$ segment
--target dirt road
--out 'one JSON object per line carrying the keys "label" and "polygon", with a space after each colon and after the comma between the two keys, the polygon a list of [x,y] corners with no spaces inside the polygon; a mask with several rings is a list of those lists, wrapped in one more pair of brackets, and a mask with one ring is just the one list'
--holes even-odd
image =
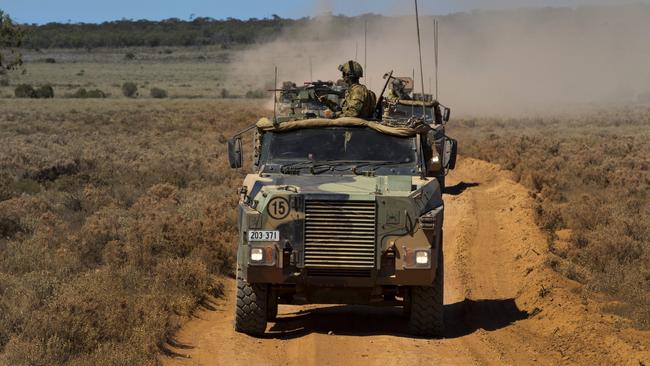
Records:
{"label": "dirt road", "polygon": [[533,222],[532,201],[525,188],[511,180],[508,173],[482,161],[463,159],[458,168],[448,179],[449,192],[446,196],[445,233],[445,312],[447,331],[444,338],[435,340],[411,338],[406,331],[406,319],[401,316],[401,309],[388,307],[334,306],[280,306],[280,318],[267,329],[268,337],[261,339],[237,333],[233,331],[234,280],[226,282],[226,299],[215,301],[213,310],[203,309],[182,329],[169,349],[173,356],[160,356],[164,365],[446,365],[597,364],[650,365],[650,333],[631,330],[625,320],[601,312],[605,300],[586,295],[578,284],[564,279],[548,269],[544,263],[547,258],[546,241]]}

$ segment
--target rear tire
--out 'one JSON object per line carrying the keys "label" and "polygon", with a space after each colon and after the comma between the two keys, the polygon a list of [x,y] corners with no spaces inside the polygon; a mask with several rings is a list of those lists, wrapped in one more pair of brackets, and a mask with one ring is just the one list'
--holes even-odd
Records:
{"label": "rear tire", "polygon": [[257,336],[263,335],[266,330],[267,320],[269,286],[264,284],[250,284],[245,280],[241,278],[238,273],[237,280],[237,298],[235,318],[235,331]]}
{"label": "rear tire", "polygon": [[410,313],[409,328],[411,333],[417,336],[428,337],[442,337],[444,333],[444,261],[441,249],[438,258],[438,266],[436,272],[436,276],[432,287],[418,286],[411,287],[410,292],[410,300],[408,306]]}

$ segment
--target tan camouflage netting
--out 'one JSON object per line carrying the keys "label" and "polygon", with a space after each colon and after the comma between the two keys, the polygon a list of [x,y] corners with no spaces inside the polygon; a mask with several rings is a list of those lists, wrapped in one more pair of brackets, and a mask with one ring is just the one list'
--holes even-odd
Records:
{"label": "tan camouflage netting", "polygon": [[298,129],[326,127],[343,127],[347,126],[368,127],[385,134],[401,137],[411,137],[419,134],[426,133],[431,129],[429,125],[419,122],[415,123],[411,126],[392,126],[372,121],[368,121],[363,119],[351,117],[344,117],[335,119],[328,119],[318,118],[292,121],[282,122],[275,125],[269,118],[261,118],[256,125],[259,130],[267,132],[285,132]]}

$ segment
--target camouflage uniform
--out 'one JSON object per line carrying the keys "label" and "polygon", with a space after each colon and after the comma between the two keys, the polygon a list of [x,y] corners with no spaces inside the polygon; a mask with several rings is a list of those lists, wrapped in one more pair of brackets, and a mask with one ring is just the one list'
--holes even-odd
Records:
{"label": "camouflage uniform", "polygon": [[406,83],[402,79],[394,78],[390,84],[390,87],[387,99],[392,101],[407,100],[411,99],[407,92],[405,90]]}
{"label": "camouflage uniform", "polygon": [[331,103],[324,103],[335,113],[331,114],[333,118],[344,117],[371,118],[373,114],[376,103],[376,97],[374,93],[358,82],[360,77],[363,77],[363,70],[360,64],[351,60],[346,63],[339,66],[339,71],[343,72],[343,77],[349,86],[344,100],[340,108],[331,105]]}
{"label": "camouflage uniform", "polygon": [[364,85],[358,84],[354,84],[349,87],[344,100],[342,104],[342,108],[341,112],[336,113],[334,117],[349,117],[368,118],[372,117],[373,112],[375,105],[374,96],[372,92],[367,89]]}

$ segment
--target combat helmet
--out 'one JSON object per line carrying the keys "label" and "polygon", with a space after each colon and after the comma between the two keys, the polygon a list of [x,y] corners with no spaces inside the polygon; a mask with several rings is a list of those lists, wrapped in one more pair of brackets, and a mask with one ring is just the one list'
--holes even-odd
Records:
{"label": "combat helmet", "polygon": [[342,72],[344,75],[353,78],[359,78],[363,77],[363,69],[361,65],[357,62],[352,60],[349,61],[339,66],[338,70]]}

